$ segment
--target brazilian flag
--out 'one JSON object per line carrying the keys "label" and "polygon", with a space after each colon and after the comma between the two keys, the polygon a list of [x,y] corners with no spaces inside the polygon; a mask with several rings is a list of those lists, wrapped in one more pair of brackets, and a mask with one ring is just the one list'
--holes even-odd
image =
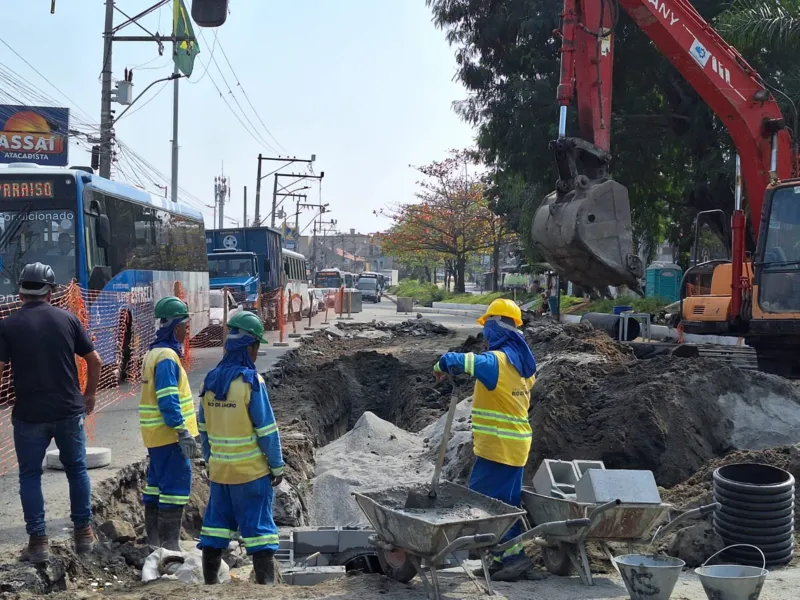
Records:
{"label": "brazilian flag", "polygon": [[199,45],[194,33],[191,19],[183,1],[184,0],[173,0],[174,14],[173,25],[173,35],[177,38],[189,38],[176,43],[174,61],[177,69],[187,77],[191,76],[196,56],[200,53]]}

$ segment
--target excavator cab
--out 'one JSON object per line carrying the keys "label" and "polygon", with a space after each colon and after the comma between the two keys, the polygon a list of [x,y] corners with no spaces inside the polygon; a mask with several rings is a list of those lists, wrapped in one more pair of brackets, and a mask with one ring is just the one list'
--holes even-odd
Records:
{"label": "excavator cab", "polygon": [[758,261],[753,284],[755,301],[753,311],[753,320],[774,319],[800,319],[800,182],[794,181],[768,188],[765,194],[761,227],[757,250]]}
{"label": "excavator cab", "polygon": [[531,232],[533,244],[551,266],[565,278],[581,286],[596,288],[625,285],[634,291],[641,292],[642,261],[634,251],[628,189],[608,176],[608,154],[590,143],[578,138],[561,138],[551,144],[560,176],[556,191],[548,195],[534,215]]}

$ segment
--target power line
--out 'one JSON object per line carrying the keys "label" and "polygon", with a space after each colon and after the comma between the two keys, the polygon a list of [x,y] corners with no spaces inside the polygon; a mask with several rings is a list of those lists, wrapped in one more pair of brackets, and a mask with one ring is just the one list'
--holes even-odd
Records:
{"label": "power line", "polygon": [[218,34],[215,28],[214,35],[214,44],[211,51],[209,60],[206,62],[204,71],[200,78],[194,81],[187,78],[187,82],[191,84],[196,84],[203,80],[207,74],[217,46],[218,38]]}
{"label": "power line", "polygon": [[53,88],[57,91],[75,107],[88,118],[91,119],[87,112],[85,111],[73,100],[39,71],[4,40],[0,37],[0,42],[19,58],[30,68]]}
{"label": "power line", "polygon": [[146,101],[138,107],[124,115],[121,116],[113,122],[116,124],[124,117],[129,117],[138,112],[147,106],[151,102],[162,92],[166,89],[168,81],[164,81],[162,86]]}
{"label": "power line", "polygon": [[[279,153],[276,149],[263,138],[243,109],[238,99],[232,90],[226,79],[222,70],[214,56],[209,59],[213,62],[218,72],[222,78],[224,84],[240,111],[245,120],[247,121],[250,126],[251,130],[255,135],[252,137],[258,136],[259,142],[274,152]],[[201,37],[206,40],[201,31]],[[222,49],[221,42],[219,47]]]}
{"label": "power line", "polygon": [[266,132],[284,152],[289,153],[280,143],[271,132],[262,119],[250,100],[233,67],[227,56],[227,55],[220,41],[220,49],[236,81],[237,85],[241,90],[243,95]]}

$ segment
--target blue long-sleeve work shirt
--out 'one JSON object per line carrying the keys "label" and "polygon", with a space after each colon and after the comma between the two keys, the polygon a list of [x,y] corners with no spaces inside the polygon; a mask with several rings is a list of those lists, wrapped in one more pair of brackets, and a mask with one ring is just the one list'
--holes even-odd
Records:
{"label": "blue long-sleeve work shirt", "polygon": [[499,362],[494,353],[490,352],[480,354],[447,352],[441,356],[438,362],[435,366],[435,370],[453,375],[465,373],[476,378],[490,391],[496,388],[499,377]]}
{"label": "blue long-sleeve work shirt", "polygon": [[160,361],[155,367],[155,385],[158,407],[167,426],[179,430],[185,428],[184,419],[182,415],[179,394],[179,388],[180,366],[172,360],[166,359]]}
{"label": "blue long-sleeve work shirt", "polygon": [[[248,405],[248,413],[254,429],[259,447],[266,458],[272,475],[279,476],[283,474],[285,466],[282,456],[282,451],[279,433],[272,408],[269,399],[265,384],[259,380],[259,385],[251,388],[250,401]],[[205,418],[203,406],[201,401],[198,416],[198,422],[201,426],[201,440],[203,456],[206,461],[210,461],[211,453],[210,445],[205,427]]]}

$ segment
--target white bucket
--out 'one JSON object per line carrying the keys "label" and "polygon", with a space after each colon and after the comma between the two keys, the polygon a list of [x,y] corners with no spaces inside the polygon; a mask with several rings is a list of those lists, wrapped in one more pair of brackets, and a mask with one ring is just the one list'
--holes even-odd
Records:
{"label": "white bucket", "polygon": [[[765,557],[758,547],[746,544],[736,544],[727,547],[711,556],[701,567],[696,568],[695,572],[698,576],[709,600],[758,600],[769,571],[765,569]],[[757,549],[762,556],[763,564],[762,568],[736,565],[724,565],[706,566],[709,561],[726,550],[737,546],[744,546]]]}
{"label": "white bucket", "polygon": [[631,600],[669,600],[685,562],[676,558],[665,556],[652,556],[632,554],[619,556],[613,559],[622,577]]}

